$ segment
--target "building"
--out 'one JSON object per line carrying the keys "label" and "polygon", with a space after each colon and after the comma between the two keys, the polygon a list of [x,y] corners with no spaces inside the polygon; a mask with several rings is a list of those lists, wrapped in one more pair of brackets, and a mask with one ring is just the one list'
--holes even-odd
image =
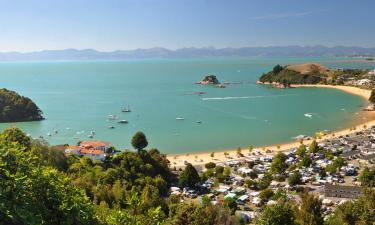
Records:
{"label": "building", "polygon": [[337,185],[333,185],[326,183],[324,188],[325,196],[328,197],[347,198],[356,198],[360,197],[363,193],[363,188],[358,186],[349,186]]}
{"label": "building", "polygon": [[85,156],[90,158],[93,160],[99,160],[103,161],[110,152],[111,147],[109,142],[99,141],[81,141],[78,146],[68,146],[65,150],[65,154],[75,154],[79,156]]}

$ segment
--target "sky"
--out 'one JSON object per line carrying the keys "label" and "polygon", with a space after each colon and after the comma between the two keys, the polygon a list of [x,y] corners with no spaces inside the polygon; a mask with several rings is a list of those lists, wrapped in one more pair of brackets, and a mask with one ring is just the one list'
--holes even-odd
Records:
{"label": "sky", "polygon": [[306,46],[318,45],[333,46],[341,45],[346,46],[375,47],[375,0],[370,0],[0,0],[0,52],[16,51],[21,52],[70,48],[83,49],[89,48],[103,51],[126,50],[142,48],[162,47],[173,49],[188,47],[241,47],[297,45]]}

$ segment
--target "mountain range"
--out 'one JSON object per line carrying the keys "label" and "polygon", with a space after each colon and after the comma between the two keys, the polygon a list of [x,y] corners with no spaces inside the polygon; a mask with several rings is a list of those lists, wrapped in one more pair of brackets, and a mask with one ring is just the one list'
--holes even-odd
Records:
{"label": "mountain range", "polygon": [[326,57],[359,56],[375,56],[375,48],[354,47],[340,46],[331,47],[321,46],[273,46],[271,47],[252,47],[230,48],[216,48],[212,47],[198,48],[193,47],[187,48],[182,48],[174,50],[159,47],[146,49],[124,50],[120,50],[109,52],[104,52],[91,49],[85,49],[81,50],[75,49],[53,50],[47,50],[24,53],[16,52],[0,52],[0,61],[7,61],[50,60],[115,60],[136,59],[159,58],[206,58],[229,57]]}

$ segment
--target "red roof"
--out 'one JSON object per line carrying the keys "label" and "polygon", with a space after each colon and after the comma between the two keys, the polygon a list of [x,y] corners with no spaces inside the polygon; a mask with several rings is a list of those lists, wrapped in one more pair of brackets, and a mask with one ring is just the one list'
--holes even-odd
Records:
{"label": "red roof", "polygon": [[80,144],[81,147],[90,148],[90,147],[94,148],[99,147],[109,147],[110,142],[98,141],[82,141]]}
{"label": "red roof", "polygon": [[78,146],[70,146],[65,149],[76,150],[81,150],[82,147]]}

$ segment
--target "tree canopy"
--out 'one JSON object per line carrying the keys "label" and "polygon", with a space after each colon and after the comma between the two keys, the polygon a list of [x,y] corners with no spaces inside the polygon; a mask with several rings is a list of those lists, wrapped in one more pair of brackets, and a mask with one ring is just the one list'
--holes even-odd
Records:
{"label": "tree canopy", "polygon": [[132,138],[131,143],[133,147],[139,151],[145,149],[143,148],[147,147],[148,143],[147,139],[144,133],[142,132],[137,132]]}
{"label": "tree canopy", "polygon": [[182,187],[189,187],[193,188],[200,180],[199,174],[198,173],[196,169],[189,163],[186,167],[184,171],[180,174],[179,181],[179,186]]}

